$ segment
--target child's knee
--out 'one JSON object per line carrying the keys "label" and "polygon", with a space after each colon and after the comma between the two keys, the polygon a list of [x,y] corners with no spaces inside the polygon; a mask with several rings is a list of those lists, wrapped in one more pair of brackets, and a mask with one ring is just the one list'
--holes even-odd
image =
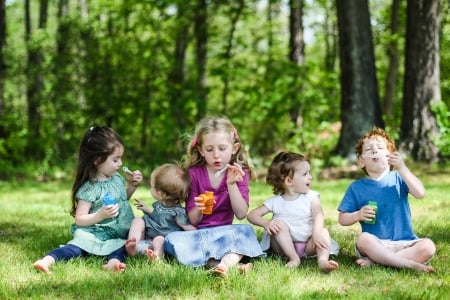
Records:
{"label": "child's knee", "polygon": [[426,257],[430,258],[434,256],[436,252],[436,247],[434,243],[431,239],[425,238],[420,243],[420,251],[421,251],[423,256]]}

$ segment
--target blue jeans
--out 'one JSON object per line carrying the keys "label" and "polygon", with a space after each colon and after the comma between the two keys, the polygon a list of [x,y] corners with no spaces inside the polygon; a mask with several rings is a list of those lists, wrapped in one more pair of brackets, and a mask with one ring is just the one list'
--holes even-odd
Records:
{"label": "blue jeans", "polygon": [[[89,253],[80,248],[72,244],[68,244],[56,249],[55,249],[47,254],[55,259],[55,261],[63,260],[67,260],[89,254]],[[107,255],[107,259],[108,261],[114,258],[118,259],[121,262],[125,262],[126,251],[124,246],[120,248]]]}

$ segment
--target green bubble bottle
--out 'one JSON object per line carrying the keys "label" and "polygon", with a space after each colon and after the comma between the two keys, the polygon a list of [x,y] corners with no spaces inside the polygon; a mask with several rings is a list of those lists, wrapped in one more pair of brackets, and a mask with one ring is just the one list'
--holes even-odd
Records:
{"label": "green bubble bottle", "polygon": [[369,201],[368,204],[368,206],[374,209],[375,213],[375,214],[374,218],[370,221],[365,221],[366,224],[375,224],[376,220],[376,215],[378,207],[377,206],[377,202],[375,201]]}

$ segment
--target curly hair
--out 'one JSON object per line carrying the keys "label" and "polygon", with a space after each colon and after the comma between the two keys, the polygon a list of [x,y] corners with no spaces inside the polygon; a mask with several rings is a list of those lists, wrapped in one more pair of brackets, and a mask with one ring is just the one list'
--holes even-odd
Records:
{"label": "curly hair", "polygon": [[[382,129],[377,127],[373,127],[372,130],[363,135],[359,140],[355,146],[355,153],[358,159],[360,158],[363,153],[363,148],[364,142],[368,139],[377,138],[381,138],[385,141],[387,146],[387,150],[391,153],[397,151],[396,148],[395,143],[391,137]],[[369,174],[364,166],[362,169],[363,170],[365,174]],[[390,170],[392,170],[394,166],[390,165]]]}
{"label": "curly hair", "polygon": [[383,129],[377,127],[373,127],[372,130],[363,135],[359,140],[355,146],[355,153],[357,157],[361,156],[363,152],[363,146],[364,142],[366,139],[370,139],[375,137],[379,137],[383,138],[386,142],[389,152],[394,152],[396,151],[396,147],[394,142],[391,138]]}
{"label": "curly hair", "polygon": [[270,165],[268,171],[266,178],[266,183],[272,186],[274,194],[280,195],[285,193],[286,189],[284,184],[284,180],[288,177],[293,177],[299,162],[308,162],[309,164],[309,159],[305,155],[292,152],[280,152],[275,156]]}

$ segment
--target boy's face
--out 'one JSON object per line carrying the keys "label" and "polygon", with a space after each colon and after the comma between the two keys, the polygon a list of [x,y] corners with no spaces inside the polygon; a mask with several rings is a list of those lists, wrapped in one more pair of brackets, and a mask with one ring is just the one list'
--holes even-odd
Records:
{"label": "boy's face", "polygon": [[366,168],[366,171],[382,171],[390,167],[387,161],[387,157],[390,152],[389,152],[386,140],[383,138],[378,136],[374,136],[364,140],[362,147],[362,152],[359,157],[358,161],[360,168]]}

